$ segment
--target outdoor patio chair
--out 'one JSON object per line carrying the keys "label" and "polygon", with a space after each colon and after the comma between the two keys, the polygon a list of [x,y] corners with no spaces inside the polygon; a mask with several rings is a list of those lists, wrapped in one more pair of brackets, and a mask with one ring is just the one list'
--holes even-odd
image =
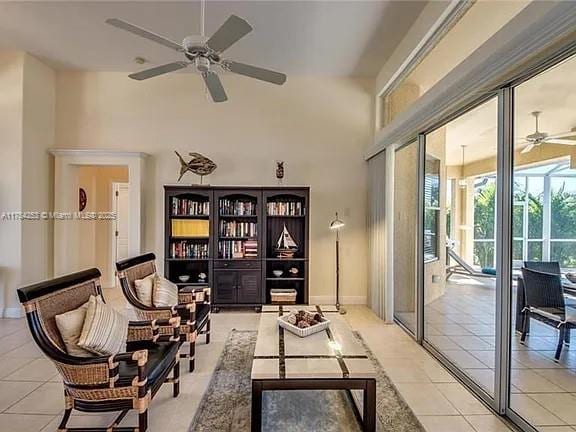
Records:
{"label": "outdoor patio chair", "polygon": [[524,261],[524,268],[525,268],[539,272],[549,273],[552,274],[561,275],[561,270],[560,265],[558,261]]}
{"label": "outdoor patio chair", "polygon": [[[180,321],[178,317],[167,320],[129,322],[125,352],[109,356],[77,357],[68,353],[56,323],[56,316],[76,309],[88,302],[91,296],[102,298],[99,270],[95,268],[18,289],[19,300],[23,304],[30,330],[35,341],[42,351],[55,365],[63,380],[65,409],[58,431],[123,431],[146,432],[148,421],[148,409],[150,401],[164,383],[173,383],[173,396],[177,397],[179,393],[179,329]],[[68,428],[67,424],[73,409],[85,412],[121,412],[109,427]],[[119,427],[120,422],[132,408],[139,412],[137,427]],[[170,329],[170,335],[160,336],[160,327]],[[174,378],[167,378],[172,371]]]}
{"label": "outdoor patio chair", "polygon": [[561,278],[558,274],[545,273],[524,268],[522,269],[525,297],[525,306],[522,312],[525,314],[524,327],[522,332],[521,343],[525,342],[528,331],[527,325],[531,317],[543,323],[554,327],[559,330],[559,337],[555,357],[555,362],[559,361],[561,353],[564,343],[569,344],[570,340],[570,333],[571,329],[576,328],[576,309],[570,307],[566,307],[565,303]]}
{"label": "outdoor patio chair", "polygon": [[199,334],[204,334],[206,338],[206,344],[210,344],[210,313],[211,309],[210,294],[210,288],[202,288],[186,287],[179,290],[178,306],[166,307],[147,306],[138,299],[134,281],[144,278],[157,272],[155,262],[156,258],[153,253],[149,253],[121,261],[116,264],[117,273],[125,298],[134,309],[138,319],[168,319],[175,316],[180,316],[182,320],[180,330],[181,343],[189,342],[189,353],[181,356],[189,359],[189,371],[193,373],[195,365],[195,342]]}

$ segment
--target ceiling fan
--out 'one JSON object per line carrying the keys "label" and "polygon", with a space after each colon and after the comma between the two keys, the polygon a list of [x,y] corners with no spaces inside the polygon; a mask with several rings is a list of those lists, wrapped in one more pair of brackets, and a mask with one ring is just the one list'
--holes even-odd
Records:
{"label": "ceiling fan", "polygon": [[198,42],[197,37],[191,36],[186,37],[181,44],[177,43],[162,36],[120,19],[116,18],[107,19],[106,23],[120,29],[150,40],[183,54],[186,60],[173,62],[128,75],[135,80],[144,80],[175,71],[191,66],[201,73],[206,86],[214,102],[223,102],[228,99],[216,70],[223,70],[282,86],[286,80],[286,75],[278,72],[238,62],[222,59],[221,54],[242,38],[252,31],[252,27],[244,19],[232,14],[224,23],[208,40],[204,41],[204,1],[201,6],[202,21],[201,26],[201,34],[202,42]]}
{"label": "ceiling fan", "polygon": [[524,154],[543,144],[576,145],[576,131],[572,131],[558,134],[550,135],[548,133],[539,131],[539,116],[543,113],[540,111],[535,111],[530,114],[535,118],[535,132],[522,139],[520,144],[529,144],[520,152]]}

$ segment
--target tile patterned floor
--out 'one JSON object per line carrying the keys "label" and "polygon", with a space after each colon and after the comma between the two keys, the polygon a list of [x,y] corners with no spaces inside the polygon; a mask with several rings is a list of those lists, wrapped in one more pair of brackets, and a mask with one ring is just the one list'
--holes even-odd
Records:
{"label": "tile patterned floor", "polygon": [[[494,282],[489,279],[477,279],[453,276],[444,294],[425,307],[426,339],[491,394],[494,387],[495,348],[495,297]],[[520,343],[519,333],[513,332],[511,381],[512,385],[511,408],[543,431],[576,431],[576,344],[564,348],[560,363],[553,362],[558,333],[554,328],[532,320],[530,335],[524,345]],[[411,324],[414,315],[408,314],[402,317]]]}
{"label": "tile patterned floor", "polygon": [[[510,430],[506,425],[493,415],[461,385],[434,359],[396,325],[386,325],[365,307],[356,306],[348,309],[347,319],[354,329],[360,332],[406,400],[429,432],[501,432]],[[61,382],[55,368],[36,347],[29,334],[24,320],[11,320],[1,319],[0,324],[0,432],[21,432],[56,431],[63,406]],[[211,345],[204,345],[202,337],[197,348],[197,370],[192,374],[181,371],[181,393],[178,399],[171,398],[171,386],[165,386],[152,402],[150,416],[150,431],[157,432],[169,430],[173,432],[187,431],[200,400],[209,382],[213,369],[222,350],[227,336],[232,328],[257,330],[260,315],[251,311],[241,312],[223,312],[213,315],[212,340]],[[75,412],[69,426],[105,426],[114,417],[109,415],[88,415]],[[127,310],[117,293],[107,290],[104,296],[120,310]],[[123,424],[135,424],[135,416],[129,415]],[[546,400],[537,401],[530,399],[533,404],[545,404]]]}

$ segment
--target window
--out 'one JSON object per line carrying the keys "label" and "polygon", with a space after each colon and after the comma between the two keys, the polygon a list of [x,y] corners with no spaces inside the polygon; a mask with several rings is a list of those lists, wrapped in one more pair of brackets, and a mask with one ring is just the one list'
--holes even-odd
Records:
{"label": "window", "polygon": [[549,261],[559,261],[562,268],[567,269],[576,269],[576,196],[576,170],[571,169],[568,161],[559,161],[517,170],[514,179],[514,216],[513,230],[514,234],[513,255],[514,260]]}
{"label": "window", "polygon": [[475,179],[474,188],[474,264],[482,268],[495,267],[495,233],[496,229],[495,225],[496,181],[496,177],[479,177]]}
{"label": "window", "polygon": [[427,262],[438,258],[439,242],[438,233],[440,214],[440,160],[427,154],[425,168],[424,203],[425,208],[424,223],[424,257]]}

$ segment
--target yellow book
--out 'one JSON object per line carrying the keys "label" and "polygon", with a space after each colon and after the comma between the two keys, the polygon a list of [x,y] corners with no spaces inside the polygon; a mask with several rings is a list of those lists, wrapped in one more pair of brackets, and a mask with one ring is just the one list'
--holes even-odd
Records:
{"label": "yellow book", "polygon": [[195,220],[173,219],[171,229],[173,237],[209,237],[209,220]]}

